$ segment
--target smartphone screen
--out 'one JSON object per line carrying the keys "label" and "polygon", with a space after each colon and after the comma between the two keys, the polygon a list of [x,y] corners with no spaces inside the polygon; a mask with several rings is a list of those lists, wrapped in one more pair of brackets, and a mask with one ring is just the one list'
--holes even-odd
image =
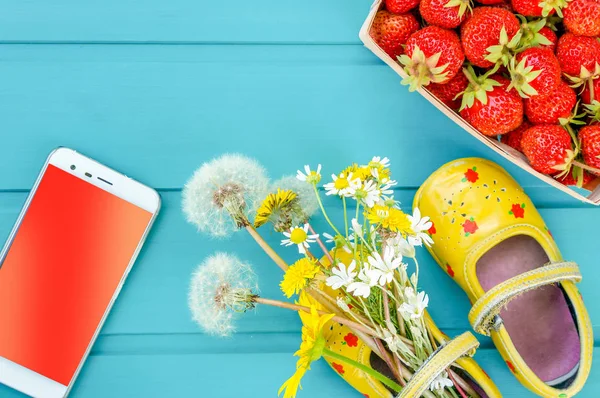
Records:
{"label": "smartphone screen", "polygon": [[106,311],[153,216],[151,213],[94,185],[49,164],[29,205],[0,269],[0,356],[25,367],[65,386],[69,385]]}

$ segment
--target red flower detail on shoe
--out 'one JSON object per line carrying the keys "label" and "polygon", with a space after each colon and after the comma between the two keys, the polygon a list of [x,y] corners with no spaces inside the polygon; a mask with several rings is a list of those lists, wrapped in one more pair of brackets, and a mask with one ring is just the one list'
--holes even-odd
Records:
{"label": "red flower detail on shoe", "polygon": [[461,182],[468,182],[475,183],[479,178],[479,174],[476,170],[478,169],[476,167],[472,167],[474,168],[469,169],[464,173],[464,177]]}
{"label": "red flower detail on shoe", "polygon": [[342,375],[346,372],[345,371],[342,365],[334,362],[332,362],[331,365],[340,375]]}
{"label": "red flower detail on shoe", "polygon": [[525,209],[525,205],[524,203],[522,204],[513,204],[510,211],[509,212],[510,215],[514,215],[515,218],[524,218]]}
{"label": "red flower detail on shoe", "polygon": [[465,232],[465,236],[469,237],[468,236],[475,233],[479,228],[473,217],[472,217],[468,220],[467,220],[462,224],[464,232]]}
{"label": "red flower detail on shoe", "polygon": [[435,225],[433,221],[431,221],[432,225],[429,229],[428,232],[431,236],[432,235],[436,234],[437,231],[436,230]]}
{"label": "red flower detail on shoe", "polygon": [[368,394],[363,394],[365,398],[370,398]]}
{"label": "red flower detail on shoe", "polygon": [[515,366],[510,361],[506,361],[506,363],[512,373],[517,373],[516,370]]}
{"label": "red flower detail on shoe", "polygon": [[350,347],[356,347],[358,344],[358,337],[351,333],[348,333],[344,338],[345,343]]}
{"label": "red flower detail on shoe", "polygon": [[447,273],[452,277],[454,277],[455,274],[451,266],[447,263],[446,266]]}

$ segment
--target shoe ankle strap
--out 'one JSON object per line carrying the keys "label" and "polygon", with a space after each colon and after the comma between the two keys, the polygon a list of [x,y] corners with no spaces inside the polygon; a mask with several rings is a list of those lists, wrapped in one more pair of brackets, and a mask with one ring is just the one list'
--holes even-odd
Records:
{"label": "shoe ankle strap", "polygon": [[461,357],[474,355],[475,351],[479,346],[479,342],[472,333],[466,332],[461,335],[441,345],[421,366],[414,374],[402,390],[398,398],[409,398],[420,397],[430,386],[433,381],[453,363]]}
{"label": "shoe ankle strap", "polygon": [[473,306],[469,314],[469,320],[474,330],[478,333],[489,336],[492,330],[496,330],[502,323],[499,313],[511,300],[524,293],[538,288],[544,286],[564,281],[568,281],[577,282],[581,281],[582,277],[577,264],[573,262],[554,262],[527,272],[509,279],[495,286],[482,296]]}

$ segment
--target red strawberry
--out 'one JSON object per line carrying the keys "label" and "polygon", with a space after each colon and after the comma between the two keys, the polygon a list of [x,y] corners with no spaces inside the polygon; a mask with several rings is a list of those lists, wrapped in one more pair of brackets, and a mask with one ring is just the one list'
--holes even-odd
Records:
{"label": "red strawberry", "polygon": [[563,73],[572,76],[579,76],[581,71],[581,67],[586,68],[590,72],[594,71],[597,63],[600,63],[600,42],[594,38],[581,36],[577,36],[571,33],[565,33],[559,40],[557,45],[556,54]]}
{"label": "red strawberry", "polygon": [[546,26],[545,26],[539,31],[539,35],[540,34],[546,38],[550,43],[551,44],[545,44],[539,45],[542,47],[548,48],[554,52],[556,47],[556,44],[558,40],[556,33],[550,28]]}
{"label": "red strawberry", "polygon": [[524,153],[528,158],[533,169],[541,173],[552,175],[556,174],[570,166],[574,156],[571,136],[564,128],[559,125],[541,124],[530,128],[524,132],[521,143]]}
{"label": "red strawberry", "polygon": [[558,38],[553,30],[546,25],[546,19],[535,20],[528,22],[524,16],[517,15],[521,22],[521,32],[522,36],[520,40],[520,44],[522,48],[537,47],[548,48],[554,52]]}
{"label": "red strawberry", "polygon": [[520,152],[524,152],[521,145],[521,140],[524,132],[533,125],[526,120],[525,119],[520,126],[514,130],[508,133],[501,136],[501,142],[515,149]]}
{"label": "red strawberry", "polygon": [[458,73],[455,77],[445,84],[440,84],[432,83],[427,88],[432,94],[449,107],[454,110],[458,110],[460,108],[461,100],[460,98],[455,99],[455,97],[466,89],[468,85],[468,81],[466,77],[463,73]]}
{"label": "red strawberry", "polygon": [[581,99],[584,104],[591,104],[593,100],[599,100],[600,102],[600,77],[595,79],[592,81],[593,86],[594,98],[592,98],[590,88],[591,87],[588,83],[585,88],[581,94]]}
{"label": "red strawberry", "polygon": [[377,13],[372,26],[370,34],[379,46],[389,55],[394,59],[398,56],[404,53],[403,46],[410,35],[419,29],[419,24],[413,14],[394,15],[383,9]]}
{"label": "red strawberry", "polygon": [[426,22],[431,25],[435,25],[443,28],[452,29],[457,27],[462,23],[466,16],[466,12],[470,7],[470,0],[421,0],[419,7],[421,15]]}
{"label": "red strawberry", "polygon": [[600,35],[600,0],[571,0],[563,11],[564,15],[563,23],[566,29],[574,34],[584,36],[596,36]]}
{"label": "red strawberry", "polygon": [[[509,80],[498,74],[488,78],[484,75],[483,77],[477,77],[470,66],[467,72],[475,84],[470,84],[463,96],[463,100],[460,115],[469,123],[483,134],[489,136],[495,136],[504,134],[515,129],[521,125],[523,121],[523,103],[521,98],[514,90],[508,91]],[[483,96],[486,101],[479,99]]]}
{"label": "red strawberry", "polygon": [[510,87],[514,87],[521,96],[525,98],[536,96],[542,96],[551,95],[561,82],[561,71],[559,63],[551,49],[535,47],[524,50],[511,60],[509,69],[512,81]]}
{"label": "red strawberry", "polygon": [[577,100],[576,92],[561,80],[558,86],[550,95],[544,96],[534,96],[525,100],[525,114],[530,121],[535,124],[560,124],[559,118],[569,118]]}
{"label": "red strawberry", "polygon": [[561,177],[556,178],[557,181],[565,185],[570,186],[575,186],[582,187],[586,185],[596,178],[588,172],[578,167],[573,167],[571,171],[565,175]]}
{"label": "red strawberry", "polygon": [[402,14],[407,12],[414,8],[419,4],[419,0],[385,0],[386,9],[392,13],[398,14]]}
{"label": "red strawberry", "polygon": [[[579,134],[579,138],[581,142],[581,146],[584,160],[587,165],[595,168],[600,169],[600,125],[596,124],[596,125],[587,126],[580,129]],[[600,172],[595,174],[600,175]]]}
{"label": "red strawberry", "polygon": [[501,32],[503,27],[509,40],[519,31],[520,27],[519,21],[515,15],[506,9],[493,7],[478,7],[473,10],[472,16],[463,23],[461,29],[461,39],[465,55],[472,64],[479,67],[486,68],[492,67],[495,64],[485,58],[489,55],[488,47],[500,45]]}
{"label": "red strawberry", "polygon": [[512,0],[512,5],[515,12],[522,15],[530,17],[540,17],[542,16],[546,17],[558,12],[560,16],[562,9],[568,5],[567,0],[542,0],[541,2],[538,0]]}
{"label": "red strawberry", "polygon": [[486,5],[501,5],[505,4],[507,0],[476,0],[478,3]]}
{"label": "red strawberry", "polygon": [[459,38],[455,32],[435,26],[428,26],[416,32],[410,36],[406,44],[405,53],[399,59],[409,77],[403,80],[401,84],[410,85],[410,90],[413,91],[422,86],[426,86],[431,83],[445,83],[452,79],[459,72],[464,60],[464,56]]}

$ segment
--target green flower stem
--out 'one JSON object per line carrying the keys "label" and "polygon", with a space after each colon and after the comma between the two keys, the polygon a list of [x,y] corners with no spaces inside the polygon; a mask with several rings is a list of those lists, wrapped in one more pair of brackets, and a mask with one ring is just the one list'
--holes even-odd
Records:
{"label": "green flower stem", "polygon": [[348,365],[353,366],[362,371],[368,374],[390,388],[399,393],[403,389],[400,385],[378,372],[358,362],[328,349],[324,347],[323,355],[330,358],[335,359]]}
{"label": "green flower stem", "polygon": [[316,184],[313,184],[313,189],[315,193],[317,200],[323,215],[326,220],[336,234],[342,236],[342,235],[339,231],[334,225],[329,218],[326,212],[319,194],[317,188]]}
{"label": "green flower stem", "polygon": [[[357,250],[358,246],[357,237],[357,231],[355,231],[354,236],[354,258],[356,259]],[[361,202],[357,201],[356,208],[356,220],[358,221],[360,205],[360,203]],[[361,260],[362,258],[362,250],[361,252]]]}
{"label": "green flower stem", "polygon": [[347,209],[346,198],[344,197],[342,197],[343,207],[344,215],[345,229],[346,239],[348,239],[349,228],[348,227]]}

